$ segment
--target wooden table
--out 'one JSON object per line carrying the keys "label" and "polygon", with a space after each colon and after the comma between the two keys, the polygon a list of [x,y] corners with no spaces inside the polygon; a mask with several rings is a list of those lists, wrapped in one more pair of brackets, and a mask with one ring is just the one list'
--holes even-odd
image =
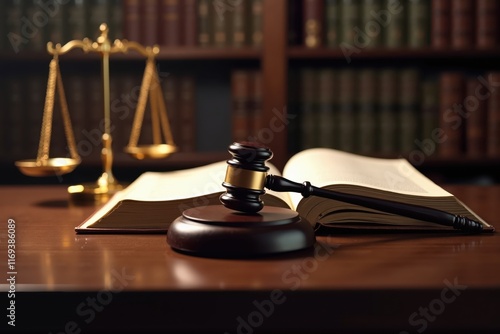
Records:
{"label": "wooden table", "polygon": [[[56,186],[0,187],[0,264],[2,274],[7,277],[7,221],[14,218],[16,243],[15,284],[16,328],[48,333],[88,333],[93,331],[170,332],[177,333],[199,331],[222,333],[297,332],[305,333],[322,332],[438,333],[500,333],[500,237],[498,233],[486,235],[432,234],[366,234],[321,236],[314,250],[276,257],[251,260],[228,260],[191,257],[171,251],[164,235],[76,235],[73,229],[96,208],[68,205],[65,188]],[[446,186],[487,221],[500,228],[500,187]],[[1,328],[7,327],[8,299],[2,298]],[[3,278],[2,291],[10,289]]]}

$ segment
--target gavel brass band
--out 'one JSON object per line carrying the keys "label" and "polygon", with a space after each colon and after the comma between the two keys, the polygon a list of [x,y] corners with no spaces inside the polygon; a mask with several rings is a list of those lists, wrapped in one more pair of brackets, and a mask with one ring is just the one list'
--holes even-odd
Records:
{"label": "gavel brass band", "polygon": [[239,187],[247,189],[258,190],[264,189],[267,172],[257,171],[248,170],[234,167],[235,166],[228,165],[226,175],[224,182],[230,184],[235,187]]}

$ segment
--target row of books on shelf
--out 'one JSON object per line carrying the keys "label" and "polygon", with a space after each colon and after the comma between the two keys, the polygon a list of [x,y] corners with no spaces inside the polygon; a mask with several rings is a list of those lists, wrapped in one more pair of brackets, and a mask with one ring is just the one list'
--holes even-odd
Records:
{"label": "row of books on shelf", "polygon": [[309,48],[313,48],[322,46],[342,49],[349,52],[370,47],[384,47],[391,48],[400,47],[421,48],[431,46],[441,48],[470,48],[475,46],[479,48],[493,48],[499,45],[500,31],[497,18],[500,13],[500,3],[495,0],[355,0],[291,0],[289,8],[289,43],[293,45],[303,45]]}
{"label": "row of books on shelf", "polygon": [[[2,82],[2,108],[0,124],[0,159],[7,161],[36,158],[39,143],[46,91],[46,79],[40,76],[22,77],[10,77]],[[101,138],[104,130],[103,95],[101,77],[96,74],[86,76],[70,75],[64,80],[67,102],[78,152],[84,161],[100,162]],[[181,152],[193,152],[196,148],[195,83],[194,77],[185,75],[170,75],[161,79],[169,122],[174,139]],[[129,159],[123,152],[123,147],[128,146],[140,91],[141,75],[122,74],[110,77],[110,98],[111,132],[116,161]],[[53,117],[50,153],[52,157],[68,156],[68,149],[58,99],[56,95]],[[140,146],[153,144],[153,136],[151,112],[148,103],[142,124],[139,141]]]}
{"label": "row of books on shelf", "polygon": [[44,51],[48,42],[65,43],[74,39],[80,40],[86,37],[95,40],[99,33],[100,23],[107,23],[109,28],[109,36],[111,40],[124,38],[144,45],[187,46],[260,46],[262,39],[262,0],[217,1],[203,0],[96,0],[87,1],[79,0],[65,1],[12,0],[0,2],[0,50],[12,50],[17,53],[22,50]]}
{"label": "row of books on shelf", "polygon": [[437,77],[422,77],[417,69],[368,69],[304,69],[291,75],[297,76],[289,81],[299,83],[292,87],[289,112],[298,117],[290,124],[289,141],[292,152],[318,146],[371,155],[393,156],[400,155],[412,155],[415,159],[429,156],[451,158],[457,158],[466,155],[472,158],[500,158],[500,73],[487,73],[473,77],[466,77],[463,73],[447,72],[439,73]]}

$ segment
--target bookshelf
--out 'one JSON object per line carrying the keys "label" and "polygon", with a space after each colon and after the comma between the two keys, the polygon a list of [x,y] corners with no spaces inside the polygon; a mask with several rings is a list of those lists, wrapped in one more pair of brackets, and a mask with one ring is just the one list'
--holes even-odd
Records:
{"label": "bookshelf", "polygon": [[[246,5],[249,12],[251,4],[261,1],[262,11],[261,23],[262,43],[257,45],[229,46],[202,46],[198,44],[178,42],[173,45],[160,45],[161,51],[157,58],[161,70],[171,73],[177,78],[186,75],[196,79],[195,93],[196,123],[198,127],[196,131],[197,143],[194,151],[180,152],[165,160],[136,162],[117,151],[114,168],[120,176],[120,170],[176,169],[200,165],[226,158],[226,146],[231,142],[232,114],[231,75],[235,70],[259,70],[262,76],[262,113],[260,132],[254,135],[274,151],[273,163],[282,169],[289,156],[298,149],[292,146],[295,128],[291,125],[291,112],[295,112],[293,84],[297,81],[294,73],[304,68],[331,68],[335,71],[350,68],[393,68],[397,70],[405,67],[420,66],[432,76],[443,69],[473,73],[499,70],[500,47],[454,49],[449,47],[437,48],[429,44],[418,48],[402,46],[386,48],[380,46],[365,49],[351,55],[352,63],[348,64],[341,49],[324,45],[313,48],[303,46],[301,33],[290,43],[290,32],[292,26],[301,28],[303,12],[293,14],[290,8],[298,3],[303,4],[308,0],[249,0]],[[497,177],[495,172],[500,166],[500,157],[451,157],[447,158],[431,155],[418,167],[441,180],[447,180],[448,169],[453,169],[454,180],[467,178],[470,173]],[[3,86],[9,86],[17,72],[24,78],[37,75],[43,82],[50,56],[42,50],[23,50],[17,54],[7,51],[6,41],[2,41],[4,51],[0,51],[0,69],[6,74],[1,81]],[[72,77],[84,74],[86,78],[93,74],[94,83],[99,73],[98,62],[99,56],[73,52],[61,60],[62,71]],[[137,54],[116,55],[112,60],[112,69],[120,73],[117,82],[127,78],[122,74],[129,71],[139,85],[144,60]],[[99,166],[99,156],[95,154],[84,162],[85,173],[91,173],[93,168]],[[0,165],[4,170],[14,173],[11,156],[2,153]],[[6,115],[2,112],[2,123],[7,127],[18,127]],[[37,112],[26,105],[24,115],[31,115],[34,124],[37,118],[32,114]],[[10,138],[3,134],[0,149],[4,150]],[[33,125],[29,130],[34,138],[38,137],[39,129]],[[5,109],[9,108],[8,93],[1,97]],[[18,175],[14,181],[26,182],[23,176]],[[126,5],[136,1],[121,1],[123,10]],[[11,182],[11,177],[3,177],[0,182]],[[137,9],[138,18],[145,14],[142,9]],[[115,7],[120,1],[108,1]],[[296,22],[290,22],[292,15],[296,15]],[[0,20],[1,29],[5,29],[5,23]],[[205,0],[186,2],[199,4]],[[1,4],[5,7],[16,1]],[[227,15],[235,12],[226,10]],[[124,13],[123,22],[128,18]],[[162,41],[162,36],[158,35],[158,40]],[[127,30],[119,32],[127,34]]]}

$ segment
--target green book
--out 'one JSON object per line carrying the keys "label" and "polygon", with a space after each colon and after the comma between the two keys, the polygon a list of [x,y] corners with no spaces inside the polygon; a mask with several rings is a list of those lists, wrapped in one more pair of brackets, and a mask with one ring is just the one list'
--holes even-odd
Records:
{"label": "green book", "polygon": [[377,99],[378,74],[376,70],[372,69],[364,69],[359,72],[359,113],[357,118],[357,122],[359,129],[357,132],[359,152],[365,154],[372,154],[376,153],[377,126],[376,117],[377,107],[376,103]]}
{"label": "green book", "polygon": [[408,46],[412,48],[419,48],[424,47],[429,45],[430,23],[430,4],[428,0],[409,0],[408,7],[408,18],[407,22]]}
{"label": "green book", "polygon": [[360,27],[366,39],[367,47],[380,47],[383,41],[382,28],[379,22],[377,22],[373,13],[379,13],[382,8],[382,0],[362,0],[361,7],[361,23]]}
{"label": "green book", "polygon": [[355,28],[357,27],[359,28],[360,21],[359,0],[342,0],[341,8],[340,27],[341,34],[340,37],[340,43],[346,43],[350,45],[354,45],[354,41],[357,34]]}
{"label": "green book", "polygon": [[300,113],[300,127],[301,149],[305,149],[315,147],[318,145],[318,119],[317,96],[317,71],[313,69],[303,69],[300,74],[301,78],[300,80],[301,84],[301,97],[302,97]]}
{"label": "green book", "polygon": [[326,42],[326,46],[331,48],[338,47],[340,39],[339,33],[340,25],[339,21],[340,17],[340,0],[326,0],[326,17],[325,22]]}
{"label": "green book", "polygon": [[75,40],[81,40],[87,36],[87,2],[80,0],[71,0],[66,6],[66,23],[65,21],[66,29],[66,36],[65,37],[66,41]]}
{"label": "green book", "polygon": [[334,70],[327,68],[319,70],[318,77],[319,86],[318,91],[319,95],[318,100],[318,146],[323,147],[327,147],[334,148],[337,144],[338,125],[336,117],[336,108],[338,89],[338,85]]}
{"label": "green book", "polygon": [[414,148],[414,142],[417,138],[419,133],[419,107],[420,85],[419,72],[415,69],[405,69],[400,72],[400,88],[401,90],[399,95],[400,101],[399,120],[400,124],[399,129],[399,152],[405,154],[410,153]]}
{"label": "green book", "polygon": [[431,80],[426,80],[422,82],[421,95],[421,121],[420,136],[421,140],[428,138],[432,138],[434,130],[438,128],[439,96],[438,87],[436,79]]}
{"label": "green book", "polygon": [[198,42],[200,46],[206,47],[211,45],[211,41],[212,21],[211,17],[214,12],[210,10],[211,6],[210,5],[210,0],[199,0],[198,3]]}
{"label": "green book", "polygon": [[123,10],[121,0],[111,0],[110,3],[109,23],[110,35],[110,40],[113,41],[116,39],[123,39]]}
{"label": "green book", "polygon": [[356,129],[356,123],[357,105],[356,101],[357,83],[357,75],[355,71],[351,69],[343,69],[339,71],[339,96],[338,119],[338,132],[339,136],[338,141],[338,149],[345,151],[352,152],[356,151],[357,146],[355,133]]}
{"label": "green book", "polygon": [[385,155],[395,154],[398,148],[397,143],[397,138],[396,134],[397,128],[397,107],[398,103],[397,99],[399,93],[398,88],[397,71],[393,69],[383,69],[380,74],[379,113],[378,123],[379,133],[379,152]]}
{"label": "green book", "polygon": [[403,47],[406,43],[405,38],[405,20],[406,10],[404,5],[398,0],[385,0],[385,7],[392,15],[388,18],[388,22],[384,30],[385,34],[385,46],[391,48]]}

